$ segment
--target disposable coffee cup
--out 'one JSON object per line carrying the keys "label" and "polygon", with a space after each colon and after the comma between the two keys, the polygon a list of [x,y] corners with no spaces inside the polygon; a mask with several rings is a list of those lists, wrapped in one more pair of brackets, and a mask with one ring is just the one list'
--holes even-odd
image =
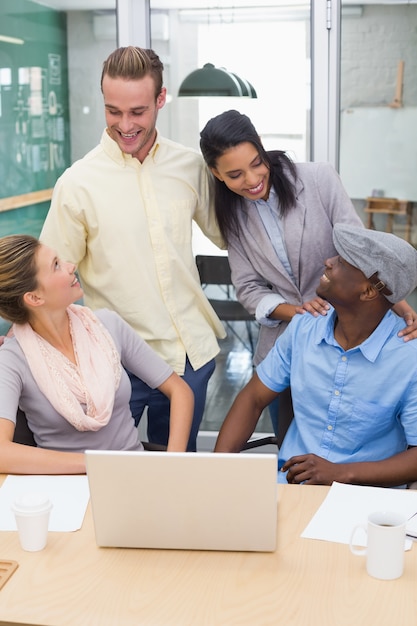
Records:
{"label": "disposable coffee cup", "polygon": [[47,495],[40,493],[25,493],[16,498],[11,508],[14,513],[21,546],[25,551],[39,551],[45,548],[47,541],[50,512],[52,508],[52,503]]}

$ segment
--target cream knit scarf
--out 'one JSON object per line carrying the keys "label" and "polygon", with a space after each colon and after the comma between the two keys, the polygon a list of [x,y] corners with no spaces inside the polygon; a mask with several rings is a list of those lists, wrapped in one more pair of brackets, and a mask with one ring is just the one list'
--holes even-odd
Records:
{"label": "cream knit scarf", "polygon": [[77,366],[73,364],[61,353],[34,331],[29,324],[13,325],[13,332],[28,362],[32,374],[41,391],[56,410],[79,431],[97,431],[108,423],[112,415],[115,393],[120,383],[121,371],[120,357],[111,336],[91,310],[80,305],[70,305],[67,310]]}

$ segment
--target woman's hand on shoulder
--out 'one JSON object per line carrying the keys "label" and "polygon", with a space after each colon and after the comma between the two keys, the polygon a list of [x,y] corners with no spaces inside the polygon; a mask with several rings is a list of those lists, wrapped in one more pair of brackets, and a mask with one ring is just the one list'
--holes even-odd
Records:
{"label": "woman's hand on shoulder", "polygon": [[393,310],[398,316],[403,318],[406,326],[398,332],[398,336],[403,338],[405,342],[412,340],[417,338],[417,314],[412,307],[408,304],[406,300],[402,300],[393,306]]}
{"label": "woman's hand on shoulder", "polygon": [[417,313],[412,309],[409,310],[402,316],[406,325],[405,328],[398,332],[398,336],[403,337],[405,342],[412,340],[417,338]]}
{"label": "woman's hand on shoulder", "polygon": [[303,306],[296,307],[296,313],[303,314],[307,312],[311,314],[316,317],[320,315],[326,315],[330,308],[328,302],[319,297],[303,303]]}

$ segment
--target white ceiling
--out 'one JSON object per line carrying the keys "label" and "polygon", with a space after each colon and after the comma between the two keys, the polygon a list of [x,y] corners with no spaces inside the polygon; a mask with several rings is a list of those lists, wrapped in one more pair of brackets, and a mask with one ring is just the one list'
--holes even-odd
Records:
{"label": "white ceiling", "polygon": [[38,3],[53,9],[64,11],[77,10],[90,10],[111,9],[115,9],[116,4],[116,0],[34,0]]}
{"label": "white ceiling", "polygon": [[[250,0],[151,0],[151,9],[158,9],[181,8],[200,8],[204,7],[221,8],[230,7],[234,8],[245,7],[251,7],[261,10],[261,6],[281,6],[299,4],[306,4],[306,2],[291,0]],[[114,9],[116,5],[116,0],[34,0],[41,4],[59,10],[65,11],[76,10],[93,10]],[[342,4],[416,4],[417,0],[342,0]]]}
{"label": "white ceiling", "polygon": [[[170,9],[174,8],[178,9],[187,8],[221,8],[230,7],[234,8],[245,7],[249,7],[260,8],[256,0],[151,0],[150,4],[152,9]],[[116,0],[34,0],[38,3],[58,10],[68,11],[73,10],[87,10],[114,9],[116,5]],[[290,1],[291,5],[298,4],[307,4],[309,0],[299,1],[291,0],[261,0],[260,4],[263,6],[273,6],[288,5]]]}

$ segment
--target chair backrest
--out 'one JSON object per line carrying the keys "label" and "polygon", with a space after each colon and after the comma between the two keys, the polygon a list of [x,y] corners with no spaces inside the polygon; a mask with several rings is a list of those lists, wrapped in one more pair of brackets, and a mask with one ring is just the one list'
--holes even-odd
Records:
{"label": "chair backrest", "polygon": [[232,285],[230,264],[229,266],[228,256],[222,256],[196,255],[196,263],[200,277],[200,281],[203,285],[207,284],[220,285]]}
{"label": "chair backrest", "polygon": [[16,419],[16,426],[14,434],[13,441],[16,443],[27,445],[36,446],[33,434],[28,425],[26,417],[23,411],[18,408]]}
{"label": "chair backrest", "polygon": [[[231,271],[228,258],[227,256],[203,255],[196,255],[196,263],[200,277],[200,281],[204,289],[205,287],[216,286],[222,297],[218,298],[208,297],[209,301],[220,320],[224,321],[233,335],[254,355],[254,339],[252,335],[251,325],[255,322],[254,316],[247,311],[237,299],[231,276]],[[233,326],[232,322],[238,322],[240,321],[245,322],[248,339],[248,345],[241,336]]]}

